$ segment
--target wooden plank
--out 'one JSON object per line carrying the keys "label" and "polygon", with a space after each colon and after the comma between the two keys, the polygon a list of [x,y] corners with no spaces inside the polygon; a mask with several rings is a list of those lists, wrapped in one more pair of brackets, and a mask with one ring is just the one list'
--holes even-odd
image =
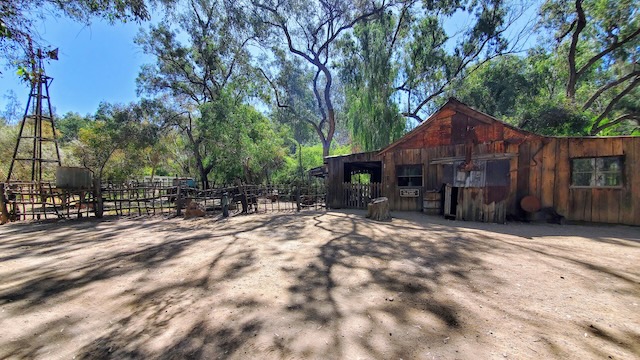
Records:
{"label": "wooden plank", "polygon": [[554,207],[559,214],[569,218],[569,203],[570,171],[569,148],[569,139],[557,139],[555,169],[554,198]]}
{"label": "wooden plank", "polygon": [[588,221],[599,222],[605,222],[606,218],[607,204],[606,193],[605,189],[592,188],[591,191],[591,220]]}
{"label": "wooden plank", "polygon": [[[510,214],[517,215],[517,206],[518,166],[518,158],[517,156],[510,159],[510,174],[509,172],[510,179],[510,183],[509,194],[506,200],[506,211]],[[518,146],[514,144],[509,144],[507,147],[507,152],[513,153],[517,153],[518,149]]]}
{"label": "wooden plank", "polygon": [[628,175],[628,180],[630,184],[630,198],[632,198],[631,202],[630,219],[631,220],[626,223],[634,225],[640,225],[640,172],[638,169],[640,162],[640,138],[634,138],[629,146],[633,153],[628,155],[629,159],[625,162],[629,170],[627,171]]}
{"label": "wooden plank", "polygon": [[[632,197],[633,194],[629,194],[628,187],[625,186],[625,180],[623,174],[623,188],[617,191],[617,196],[611,200],[616,202],[617,212],[617,218],[614,223],[622,223],[623,213],[624,213],[623,204],[624,199],[628,197]],[[620,156],[624,155],[623,142],[623,138],[612,138],[612,155]]]}
{"label": "wooden plank", "polygon": [[620,209],[621,206],[620,201],[620,196],[623,190],[619,189],[605,189],[606,197],[607,209],[605,215],[601,214],[601,221],[609,223],[619,223]]}
{"label": "wooden plank", "polygon": [[542,150],[543,150],[541,142],[536,139],[529,142],[530,146],[530,158],[529,184],[528,193],[531,195],[533,195],[540,199],[540,187],[541,189],[540,181],[542,170]]}
{"label": "wooden plank", "polygon": [[531,148],[529,143],[522,143],[519,147],[518,165],[517,178],[516,199],[515,199],[517,206],[517,213],[520,215],[524,215],[521,210],[519,204],[520,200],[525,196],[529,195],[530,165],[530,148]]}
{"label": "wooden plank", "polygon": [[556,140],[550,140],[552,141],[545,145],[542,151],[542,167],[540,183],[541,183],[541,203],[543,207],[554,207],[554,196],[555,178],[556,156]]}
{"label": "wooden plank", "polygon": [[581,206],[584,201],[584,189],[575,189],[571,188],[569,196],[569,206],[568,211],[566,217],[569,220],[580,221],[584,221],[584,212]]}

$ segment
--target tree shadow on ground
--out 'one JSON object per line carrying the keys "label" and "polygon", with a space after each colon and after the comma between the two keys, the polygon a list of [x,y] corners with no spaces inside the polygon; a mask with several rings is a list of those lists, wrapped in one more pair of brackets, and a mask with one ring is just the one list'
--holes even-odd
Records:
{"label": "tree shadow on ground", "polygon": [[[298,214],[249,216],[231,221],[142,219],[99,222],[91,220],[1,228],[0,250],[7,268],[0,268],[4,280],[0,288],[0,306],[7,316],[0,315],[0,326],[12,329],[4,338],[0,337],[0,357],[47,358],[60,354],[84,358],[151,359],[274,358],[421,358],[455,340],[459,344],[496,341],[476,331],[484,311],[499,313],[531,329],[541,340],[548,354],[560,357],[567,354],[545,327],[557,317],[516,306],[504,307],[494,300],[508,291],[517,292],[494,268],[514,257],[532,257],[551,270],[570,278],[575,268],[612,276],[618,287],[614,290],[638,297],[636,275],[614,272],[601,263],[587,261],[579,254],[567,253],[562,244],[537,243],[523,235],[529,232],[498,225],[438,221],[426,222],[410,214],[386,224],[363,219],[363,212],[309,212]],[[632,331],[613,331],[594,325],[596,330],[585,332],[631,354],[638,349],[629,339],[639,336]],[[594,356],[607,354],[587,340],[576,340]],[[542,229],[534,237],[556,234],[555,229]],[[577,329],[589,328],[579,319],[573,319]],[[39,320],[53,308],[62,309]],[[603,246],[619,246],[614,242],[602,242]],[[494,234],[511,235],[499,239]]]}

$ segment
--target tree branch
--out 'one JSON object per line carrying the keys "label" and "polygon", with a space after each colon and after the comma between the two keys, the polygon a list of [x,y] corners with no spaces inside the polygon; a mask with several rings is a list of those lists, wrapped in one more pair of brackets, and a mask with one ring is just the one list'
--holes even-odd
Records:
{"label": "tree branch", "polygon": [[636,70],[616,80],[610,82],[604,85],[597,90],[588,100],[583,106],[582,109],[584,111],[590,108],[591,106],[603,92],[622,83],[635,76],[640,76],[640,71]]}
{"label": "tree branch", "polygon": [[613,99],[609,103],[605,109],[595,121],[590,132],[591,135],[595,135],[604,128],[609,126],[601,126],[600,124],[604,118],[608,115],[617,103],[625,96],[637,86],[640,84],[640,77],[638,77]]}
{"label": "tree branch", "polygon": [[582,7],[582,0],[576,0],[575,4],[577,16],[575,30],[573,33],[568,55],[569,71],[569,78],[567,83],[566,94],[571,101],[575,101],[575,89],[578,77],[579,76],[576,69],[576,56],[579,39],[581,33],[585,28],[587,23],[585,13]]}
{"label": "tree branch", "polygon": [[577,76],[578,78],[584,74],[587,70],[599,60],[606,55],[615,50],[619,48],[640,34],[640,27],[631,34],[621,41],[615,42],[609,47],[605,49],[587,61],[577,72]]}
{"label": "tree branch", "polygon": [[282,108],[288,108],[289,106],[282,103],[280,101],[279,93],[277,88],[270,78],[267,75],[262,68],[258,68],[258,69],[274,91],[276,99],[277,107]]}

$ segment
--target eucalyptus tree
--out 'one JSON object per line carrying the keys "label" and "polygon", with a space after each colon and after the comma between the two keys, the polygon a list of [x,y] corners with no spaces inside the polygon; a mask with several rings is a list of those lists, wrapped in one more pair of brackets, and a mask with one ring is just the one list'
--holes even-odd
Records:
{"label": "eucalyptus tree", "polygon": [[640,69],[638,61],[640,54],[640,12],[637,1],[631,0],[614,1],[610,0],[599,1],[595,0],[547,0],[541,8],[542,25],[553,32],[555,43],[551,51],[565,58],[565,97],[583,110],[593,114],[594,119],[589,133],[594,135],[625,122],[640,121],[640,104],[638,103],[640,79]]}
{"label": "eucalyptus tree", "polygon": [[149,31],[141,34],[136,41],[147,54],[153,55],[156,59],[155,64],[144,65],[137,80],[139,92],[151,95],[164,95],[165,121],[165,125],[176,129],[185,135],[196,165],[203,187],[208,187],[208,177],[215,165],[215,160],[212,156],[215,144],[210,139],[209,127],[206,122],[222,121],[227,114],[223,111],[215,112],[206,117],[202,117],[203,106],[221,101],[226,106],[221,109],[231,109],[243,103],[252,93],[256,77],[249,63],[251,57],[245,46],[251,38],[245,26],[241,9],[228,2],[212,0],[187,0],[171,19],[177,26],[171,27],[165,22],[151,27]]}
{"label": "eucalyptus tree", "polygon": [[[274,60],[266,67],[259,68],[275,96],[275,103],[267,96],[267,101],[272,104],[272,116],[275,121],[290,128],[295,143],[310,144],[316,142],[318,137],[311,124],[319,122],[316,99],[312,88],[314,74],[299,58],[288,58],[283,51],[275,51]],[[273,76],[274,68],[277,74]]]}
{"label": "eucalyptus tree", "polygon": [[393,98],[395,90],[393,85],[398,73],[397,53],[395,49],[395,44],[406,35],[407,28],[408,6],[404,6],[396,15],[391,11],[382,13],[376,17],[356,25],[353,32],[353,36],[348,37],[341,46],[344,58],[341,68],[341,77],[345,84],[345,92],[346,98],[345,113],[352,138],[361,150],[370,151],[382,148],[402,136],[404,132],[406,123],[405,118],[400,115],[399,109]]}
{"label": "eucalyptus tree", "polygon": [[[437,106],[437,100],[449,90],[453,84],[463,79],[484,63],[499,56],[519,51],[522,47],[527,36],[527,29],[515,29],[513,25],[524,13],[528,5],[522,5],[501,0],[466,1],[462,0],[442,1],[425,1],[411,8],[411,24],[406,37],[402,42],[402,66],[397,83],[396,89],[401,100],[402,114],[406,117],[421,121]],[[466,19],[465,27],[454,33],[445,29],[445,22],[453,23],[459,18]]]}
{"label": "eucalyptus tree", "polygon": [[283,51],[291,56],[301,59],[313,73],[311,84],[316,104],[318,116],[308,116],[308,114],[299,114],[315,131],[323,147],[323,155],[328,157],[331,144],[336,131],[335,84],[336,69],[333,63],[341,58],[337,48],[338,41],[356,25],[379,14],[394,4],[390,0],[373,1],[319,0],[304,1],[300,0],[246,0],[247,7],[251,9],[251,20],[262,45],[274,51]]}

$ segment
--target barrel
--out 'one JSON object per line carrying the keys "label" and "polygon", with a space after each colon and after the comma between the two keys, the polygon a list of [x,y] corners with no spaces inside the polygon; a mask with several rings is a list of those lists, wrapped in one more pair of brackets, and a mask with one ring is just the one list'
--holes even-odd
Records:
{"label": "barrel", "polygon": [[423,213],[430,215],[438,215],[442,213],[441,206],[441,193],[438,191],[425,191],[423,199]]}

